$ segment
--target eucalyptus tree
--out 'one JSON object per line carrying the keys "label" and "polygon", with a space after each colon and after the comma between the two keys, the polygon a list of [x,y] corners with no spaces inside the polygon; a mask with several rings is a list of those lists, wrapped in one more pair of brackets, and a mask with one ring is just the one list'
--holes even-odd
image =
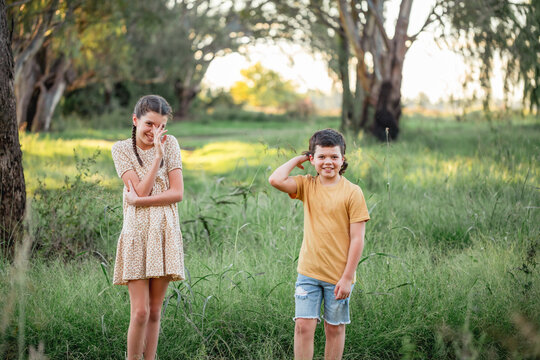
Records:
{"label": "eucalyptus tree", "polygon": [[19,127],[34,131],[45,131],[49,130],[55,108],[66,90],[85,86],[91,81],[101,78],[113,78],[122,72],[112,64],[122,64],[118,58],[120,53],[115,45],[121,37],[122,23],[117,10],[123,2],[71,0],[36,0],[24,1],[8,0],[8,15],[13,25],[13,40],[12,47],[15,60],[15,71],[14,80],[17,103],[17,123]]}
{"label": "eucalyptus tree", "polygon": [[330,75],[338,80],[342,90],[341,131],[346,131],[350,129],[354,118],[359,117],[363,103],[355,101],[358,91],[352,89],[353,83],[350,77],[351,72],[349,64],[351,59],[350,47],[344,30],[341,24],[337,4],[334,0],[304,0],[302,1],[267,1],[250,15],[259,30],[258,36],[266,40],[285,40],[303,46],[305,50],[321,56],[327,63]]}
{"label": "eucalyptus tree", "polygon": [[175,117],[182,118],[187,116],[192,102],[201,89],[201,82],[210,64],[216,57],[236,50],[243,44],[249,42],[252,32],[250,28],[249,9],[258,5],[251,1],[240,2],[236,1],[227,2],[211,0],[158,0],[154,1],[131,1],[127,31],[128,40],[133,50],[132,59],[134,80],[145,83],[170,83],[174,88],[178,108],[175,113]]}
{"label": "eucalyptus tree", "polygon": [[353,131],[366,127],[370,120],[369,107],[375,106],[373,122],[370,128],[379,139],[384,140],[386,136],[385,129],[389,129],[390,140],[396,138],[399,131],[399,122],[401,115],[401,89],[403,65],[407,51],[418,36],[431,22],[438,18],[437,12],[438,4],[434,6],[419,32],[413,35],[408,35],[408,28],[413,0],[402,0],[394,29],[394,34],[391,38],[385,29],[384,0],[355,0],[348,2],[344,0],[339,0],[338,4],[341,23],[354,52],[357,62],[357,78],[361,86],[357,89],[364,92],[359,96],[364,98],[363,114],[362,118],[355,118],[352,125]]}
{"label": "eucalyptus tree", "polygon": [[403,63],[407,50],[422,31],[437,18],[434,7],[419,32],[410,36],[407,32],[412,4],[412,0],[402,0],[393,38],[389,37],[385,28],[385,0],[355,0],[349,1],[311,0],[299,1],[269,1],[273,5],[261,10],[260,22],[270,24],[267,36],[275,38],[279,37],[306,45],[314,51],[325,55],[330,70],[337,75],[342,88],[341,130],[355,135],[362,129],[370,131],[383,141],[385,137],[385,128],[390,128],[390,138],[395,138],[398,132],[401,113],[401,86]]}
{"label": "eucalyptus tree", "polygon": [[25,209],[26,198],[24,177],[22,163],[22,154],[19,142],[16,119],[16,113],[15,98],[13,86],[14,74],[14,64],[9,33],[5,0],[0,0],[0,106],[1,110],[0,115],[0,242],[0,250],[9,254],[18,236]]}
{"label": "eucalyptus tree", "polygon": [[540,104],[540,1],[528,0],[523,1],[497,0],[481,0],[475,1],[454,0],[441,2],[444,16],[442,19],[451,25],[444,34],[445,38],[449,44],[453,44],[455,49],[464,55],[474,69],[478,70],[480,82],[484,92],[484,109],[488,110],[491,97],[491,80],[493,73],[494,60],[498,58],[503,62],[505,102],[508,106],[508,96],[512,89],[521,84],[523,88],[522,96],[523,104],[532,111],[537,110]]}

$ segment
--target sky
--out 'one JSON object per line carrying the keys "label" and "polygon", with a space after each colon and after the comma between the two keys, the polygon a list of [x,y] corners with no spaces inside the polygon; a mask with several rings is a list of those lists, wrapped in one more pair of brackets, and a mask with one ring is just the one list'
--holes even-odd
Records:
{"label": "sky", "polygon": [[[298,45],[285,43],[277,45],[268,45],[264,44],[250,45],[245,49],[248,57],[234,53],[215,59],[208,68],[203,84],[211,88],[229,88],[237,81],[242,80],[241,70],[259,62],[266,68],[279,72],[284,79],[291,80],[296,84],[299,92],[305,92],[309,90],[319,90],[325,93],[329,94],[335,91],[333,80],[329,77],[326,62],[319,56],[313,56]],[[461,98],[463,94],[463,83],[467,68],[461,56],[450,50],[443,44],[437,44],[434,38],[433,30],[428,29],[421,34],[408,51],[405,59],[403,71],[402,96],[409,99],[416,98],[420,92],[426,94],[432,102],[448,98],[451,94],[456,98]],[[408,33],[415,34],[423,25],[435,0],[414,0],[412,8]],[[389,0],[387,7],[387,21],[386,26],[389,37],[393,36],[393,27],[399,11],[399,0]],[[492,82],[494,98],[502,98],[502,72],[495,70]]]}

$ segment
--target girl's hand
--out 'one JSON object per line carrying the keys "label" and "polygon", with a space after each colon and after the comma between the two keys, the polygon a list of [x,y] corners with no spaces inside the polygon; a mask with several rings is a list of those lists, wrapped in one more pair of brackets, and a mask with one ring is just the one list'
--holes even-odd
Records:
{"label": "girl's hand", "polygon": [[164,127],[166,125],[160,125],[159,127],[155,127],[153,124],[153,132],[154,146],[156,150],[156,157],[161,158],[159,159],[163,158],[164,151],[163,146],[163,145],[166,140],[167,135],[163,135],[169,130],[165,130]]}
{"label": "girl's hand", "polygon": [[131,181],[132,180],[128,180],[128,187],[126,196],[126,200],[129,205],[137,206],[136,205],[136,203],[139,198],[139,197],[134,189],[133,185]]}
{"label": "girl's hand", "polygon": [[301,169],[304,169],[304,166],[301,164],[304,163],[306,160],[307,162],[310,158],[309,155],[301,155],[297,157],[298,162],[296,166]]}

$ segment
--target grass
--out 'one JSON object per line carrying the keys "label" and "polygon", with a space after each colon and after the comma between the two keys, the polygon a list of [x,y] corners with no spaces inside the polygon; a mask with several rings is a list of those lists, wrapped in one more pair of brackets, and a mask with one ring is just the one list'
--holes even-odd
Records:
{"label": "grass", "polygon": [[[504,122],[461,122],[413,117],[403,120],[401,139],[387,147],[366,136],[348,140],[348,168],[346,177],[362,186],[372,219],[367,225],[366,245],[352,300],[352,324],[348,326],[345,359],[416,358],[495,358],[530,359],[540,356],[537,344],[540,322],[538,258],[540,231],[538,208],[540,124],[536,121],[510,119]],[[166,296],[158,354],[160,359],[284,359],[292,357],[294,290],[297,258],[302,239],[303,219],[301,204],[271,188],[266,180],[271,171],[294,154],[305,149],[310,135],[315,129],[338,125],[336,119],[319,119],[312,123],[296,122],[242,122],[171,123],[169,133],[178,136],[184,155],[185,200],[179,205],[189,279],[171,284]],[[116,176],[110,155],[112,142],[129,136],[130,128],[111,132],[93,130],[85,137],[82,130],[45,135],[22,135],[25,174],[31,197],[38,189],[61,190],[67,176],[70,184],[78,172],[72,149],[77,147],[77,157],[87,157],[100,150],[95,167],[99,172],[89,172],[83,180],[95,183],[108,195],[79,192],[76,196],[98,199],[97,209],[108,206],[116,223],[112,232],[100,232],[93,249],[67,260],[33,256],[23,281],[15,281],[20,271],[4,260],[0,265],[0,291],[25,305],[7,309],[7,302],[0,305],[0,312],[7,321],[0,334],[0,354],[9,359],[28,354],[42,342],[45,355],[52,359],[116,359],[124,356],[127,327],[129,320],[129,301],[126,288],[110,285],[121,211],[120,180]],[[317,360],[323,357],[324,335],[320,325],[316,332],[315,352]]]}

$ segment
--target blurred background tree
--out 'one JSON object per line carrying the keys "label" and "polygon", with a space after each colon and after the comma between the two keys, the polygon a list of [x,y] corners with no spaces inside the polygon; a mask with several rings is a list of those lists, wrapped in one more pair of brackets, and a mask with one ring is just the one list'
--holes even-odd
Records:
{"label": "blurred background tree", "polygon": [[[402,105],[401,90],[403,63],[408,50],[421,33],[438,19],[437,33],[480,69],[480,80],[485,92],[485,110],[489,109],[490,83],[494,59],[500,56],[506,66],[505,87],[507,95],[514,88],[524,84],[523,101],[530,110],[537,108],[540,96],[538,88],[539,67],[537,57],[539,50],[538,2],[525,1],[513,3],[509,1],[484,0],[477,2],[437,0],[419,30],[414,35],[409,32],[409,21],[413,0],[401,0],[398,15],[394,22],[389,17],[387,0],[355,0],[350,2],[325,0],[244,1],[224,2],[207,0],[151,1],[134,0],[130,1],[34,0],[22,1],[8,0],[8,17],[12,25],[12,46],[15,59],[15,92],[17,99],[17,120],[19,127],[31,131],[46,131],[50,129],[56,106],[60,103],[62,114],[74,113],[91,119],[94,115],[130,107],[139,96],[151,92],[160,93],[172,102],[177,120],[189,117],[194,102],[201,95],[202,82],[212,61],[218,57],[235,52],[245,52],[247,44],[288,42],[296,44],[326,60],[329,73],[336,82],[341,93],[341,130],[355,135],[363,129],[385,140],[385,129],[390,128],[390,139],[398,136]],[[244,82],[243,96],[260,92],[253,82]],[[264,101],[274,101],[278,94],[291,90],[285,86]],[[259,73],[269,82],[271,73]],[[236,87],[234,91],[238,97],[241,88]]]}
{"label": "blurred background tree", "polygon": [[265,68],[259,62],[254,65],[241,71],[245,80],[236,82],[231,88],[231,94],[234,100],[238,103],[244,103],[254,107],[265,108],[272,108],[285,107],[297,101],[301,96],[297,93],[294,85],[291,81],[282,79],[279,73]]}
{"label": "blurred background tree", "polygon": [[492,99],[491,88],[494,62],[498,57],[503,62],[504,80],[504,107],[509,108],[509,96],[515,87],[523,85],[522,101],[524,106],[531,111],[538,111],[540,100],[540,64],[539,60],[540,48],[540,1],[483,0],[479,1],[452,0],[439,2],[445,16],[441,18],[443,24],[450,23],[451,25],[441,36],[467,58],[471,71],[478,70],[480,83],[484,92],[483,106],[485,111],[489,112],[489,104]]}
{"label": "blurred background tree", "polygon": [[13,20],[13,51],[15,59],[15,92],[17,100],[17,121],[19,128],[25,128],[32,131],[46,131],[50,129],[53,113],[66,90],[70,91],[87,86],[93,82],[102,81],[107,85],[116,77],[121,77],[125,66],[123,62],[121,39],[120,35],[124,27],[118,11],[123,6],[122,2],[68,0],[35,1],[8,1],[8,16]]}

